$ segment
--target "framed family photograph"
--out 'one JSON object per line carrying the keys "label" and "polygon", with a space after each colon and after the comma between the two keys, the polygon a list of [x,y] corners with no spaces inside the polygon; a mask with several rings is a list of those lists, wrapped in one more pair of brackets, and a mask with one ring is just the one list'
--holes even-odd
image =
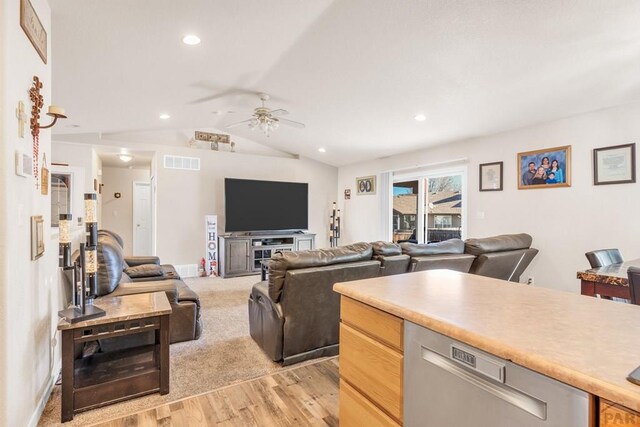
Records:
{"label": "framed family photograph", "polygon": [[479,164],[479,191],[503,191],[503,161],[498,162]]}
{"label": "framed family photograph", "polygon": [[356,185],[357,195],[374,195],[376,191],[376,176],[370,176],[366,177],[360,177],[356,178]]}
{"label": "framed family photograph", "polygon": [[594,154],[593,158],[594,164],[594,185],[600,185],[630,183],[636,183],[636,172],[635,167],[636,163],[635,154],[635,143],[622,145],[612,146],[594,149]]}
{"label": "framed family photograph", "polygon": [[571,146],[560,146],[562,147],[549,148],[519,153],[517,154],[518,176],[518,189],[532,189],[562,187],[569,187],[571,184]]}

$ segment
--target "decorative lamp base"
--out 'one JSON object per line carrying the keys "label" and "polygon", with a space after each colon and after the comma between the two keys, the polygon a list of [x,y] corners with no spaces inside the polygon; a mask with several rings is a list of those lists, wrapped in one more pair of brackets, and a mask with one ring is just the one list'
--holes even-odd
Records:
{"label": "decorative lamp base", "polygon": [[79,307],[72,306],[67,309],[58,312],[58,316],[65,319],[68,323],[76,323],[104,316],[107,313],[102,309],[93,305],[87,305],[84,315],[82,312],[82,309]]}

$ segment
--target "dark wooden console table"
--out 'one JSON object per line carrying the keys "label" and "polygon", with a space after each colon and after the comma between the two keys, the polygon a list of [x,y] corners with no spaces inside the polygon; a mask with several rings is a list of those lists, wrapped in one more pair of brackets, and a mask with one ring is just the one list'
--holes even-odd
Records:
{"label": "dark wooden console table", "polygon": [[631,298],[630,294],[627,271],[630,266],[640,267],[640,259],[636,259],[627,262],[614,264],[605,267],[595,268],[577,272],[577,278],[581,280],[581,294],[589,296],[601,295],[601,297],[610,299],[612,297],[627,299]]}
{"label": "dark wooden console table", "polygon": [[[150,393],[159,392],[166,395],[169,391],[169,335],[171,307],[164,292],[101,298],[95,305],[105,310],[106,316],[72,324],[63,319],[59,322],[58,327],[62,334],[62,401],[61,422],[72,421],[75,412],[109,404]],[[86,342],[148,332],[155,331],[155,340],[153,344],[82,357],[82,347]]]}

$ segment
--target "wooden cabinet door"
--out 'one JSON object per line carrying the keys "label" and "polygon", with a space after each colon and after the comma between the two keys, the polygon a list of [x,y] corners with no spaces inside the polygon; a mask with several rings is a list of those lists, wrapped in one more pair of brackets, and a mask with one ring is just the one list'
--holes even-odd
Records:
{"label": "wooden cabinet door", "polygon": [[251,248],[249,239],[234,239],[232,240],[226,240],[225,258],[226,274],[238,274],[251,272]]}

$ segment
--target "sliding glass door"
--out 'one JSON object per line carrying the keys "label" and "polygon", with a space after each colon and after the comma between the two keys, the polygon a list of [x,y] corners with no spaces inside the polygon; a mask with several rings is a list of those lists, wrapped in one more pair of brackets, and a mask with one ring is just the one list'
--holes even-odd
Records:
{"label": "sliding glass door", "polygon": [[427,242],[437,242],[447,240],[453,238],[462,238],[463,215],[462,196],[462,173],[428,177],[425,178],[425,187],[427,188],[425,217],[426,231],[425,235]]}
{"label": "sliding glass door", "polygon": [[409,177],[394,175],[392,211],[393,241],[398,243],[407,242],[420,243],[437,242],[454,238],[462,238],[465,224],[464,189],[466,182],[466,170],[462,168],[444,171],[431,171]]}

